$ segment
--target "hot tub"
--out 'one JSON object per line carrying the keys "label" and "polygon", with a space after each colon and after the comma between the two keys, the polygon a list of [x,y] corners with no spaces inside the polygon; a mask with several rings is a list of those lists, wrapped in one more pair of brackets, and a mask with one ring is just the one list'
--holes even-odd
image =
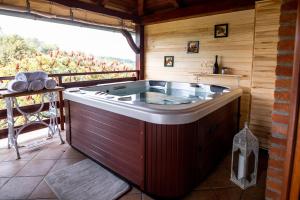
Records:
{"label": "hot tub", "polygon": [[239,99],[242,93],[242,89],[210,85],[149,80],[151,81],[140,81],[99,85],[82,88],[73,88],[66,90],[64,94],[66,110],[67,140],[72,146],[84,153],[154,197],[163,198],[177,198],[183,196],[196,186],[222,158],[224,154],[231,146],[233,135],[238,131],[239,107]]}

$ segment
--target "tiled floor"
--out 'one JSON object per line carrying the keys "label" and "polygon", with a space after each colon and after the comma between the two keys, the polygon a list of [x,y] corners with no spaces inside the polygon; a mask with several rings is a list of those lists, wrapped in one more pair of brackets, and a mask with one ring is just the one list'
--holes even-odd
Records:
{"label": "tiled floor", "polygon": [[[21,150],[21,160],[15,160],[15,151],[6,149],[2,146],[0,149],[0,199],[10,200],[11,199],[37,199],[51,200],[57,199],[55,195],[49,188],[43,179],[49,172],[63,168],[86,158],[86,157],[69,146],[68,144],[60,145],[59,140],[56,138],[51,140],[49,144],[43,146],[38,149],[29,151],[24,149]],[[186,200],[257,200],[264,199],[264,195],[266,171],[267,156],[265,152],[262,152],[260,158],[260,166],[258,182],[257,186],[248,189],[244,191],[239,188],[229,181],[230,173],[230,155],[228,155],[211,175],[207,179],[183,199]],[[120,199],[122,200],[151,200],[151,198],[135,188],[134,188]]]}

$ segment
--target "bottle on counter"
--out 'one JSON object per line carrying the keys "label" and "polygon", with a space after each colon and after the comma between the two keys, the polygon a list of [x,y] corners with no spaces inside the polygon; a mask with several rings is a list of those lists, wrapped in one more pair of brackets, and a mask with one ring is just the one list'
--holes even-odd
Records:
{"label": "bottle on counter", "polygon": [[213,74],[218,74],[219,72],[218,58],[218,55],[216,55],[215,64],[214,62],[213,70]]}

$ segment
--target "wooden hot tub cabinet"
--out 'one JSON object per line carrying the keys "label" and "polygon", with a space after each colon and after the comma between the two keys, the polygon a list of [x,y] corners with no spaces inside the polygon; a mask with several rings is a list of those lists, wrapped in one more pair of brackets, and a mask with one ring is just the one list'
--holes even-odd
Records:
{"label": "wooden hot tub cabinet", "polygon": [[66,112],[67,140],[69,144],[139,187],[140,189],[154,197],[163,198],[177,198],[186,194],[199,184],[218,163],[231,147],[234,134],[238,131],[239,105],[239,99],[237,99],[204,117],[192,123],[176,125],[165,125],[149,123],[78,103],[66,100]]}

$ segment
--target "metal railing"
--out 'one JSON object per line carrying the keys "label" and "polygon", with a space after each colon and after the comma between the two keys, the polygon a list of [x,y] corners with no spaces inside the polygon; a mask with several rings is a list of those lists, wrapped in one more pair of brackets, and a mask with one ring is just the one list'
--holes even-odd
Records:
{"label": "metal railing", "polygon": [[[139,70],[128,70],[124,71],[111,71],[93,72],[71,73],[49,74],[49,77],[57,78],[58,82],[58,86],[65,87],[63,88],[80,87],[89,86],[98,84],[118,82],[127,81],[135,81],[139,79]],[[92,80],[79,81],[67,82],[63,82],[63,78],[66,77],[82,76],[93,75],[117,74],[125,74],[128,73],[135,73],[135,76],[118,78],[112,78]],[[65,123],[64,116],[63,108],[64,106],[63,97],[63,93],[59,92],[58,108],[60,112],[59,120],[60,124],[62,130],[64,130],[64,121]],[[19,107],[23,110],[31,111],[35,110],[39,108],[40,104],[34,104],[32,105],[28,105],[21,107]],[[27,132],[35,130],[42,128],[41,126],[37,125],[33,125],[29,127],[23,132]],[[0,129],[0,139],[2,138],[6,138],[7,136],[8,130],[6,129]],[[6,119],[7,115],[6,109],[2,109],[4,110],[0,110],[0,120]],[[10,80],[14,79],[14,76],[8,76],[4,77],[0,77],[0,81]],[[14,111],[15,116],[20,116],[20,114],[15,108]],[[49,105],[46,102],[43,111],[47,110]],[[47,122],[47,118],[45,121]]]}

